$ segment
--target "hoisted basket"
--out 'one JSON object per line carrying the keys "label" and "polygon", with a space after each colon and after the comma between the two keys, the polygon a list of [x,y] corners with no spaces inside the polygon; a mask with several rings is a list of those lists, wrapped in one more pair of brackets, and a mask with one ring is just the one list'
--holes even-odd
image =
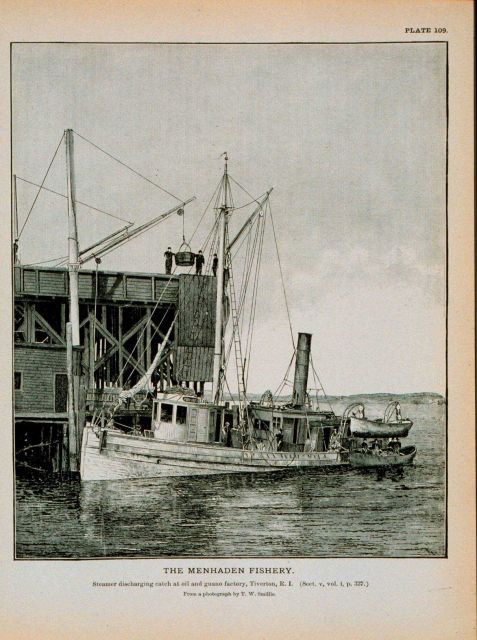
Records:
{"label": "hoisted basket", "polygon": [[190,246],[184,241],[180,247],[178,252],[175,255],[175,261],[177,266],[182,266],[186,267],[189,266],[193,266],[195,261],[195,255],[192,251]]}

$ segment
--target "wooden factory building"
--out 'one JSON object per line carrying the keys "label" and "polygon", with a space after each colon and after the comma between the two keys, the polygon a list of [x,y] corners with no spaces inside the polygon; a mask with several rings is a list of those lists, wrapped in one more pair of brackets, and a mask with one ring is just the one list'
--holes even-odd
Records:
{"label": "wooden factory building", "polygon": [[[75,392],[80,434],[84,417],[93,410],[96,402],[126,386],[133,386],[146,372],[173,323],[165,353],[156,371],[154,381],[160,389],[175,384],[185,384],[201,390],[212,378],[216,291],[216,279],[209,275],[133,273],[81,269],[79,273],[80,331],[80,346],[74,349]],[[69,282],[67,269],[35,267],[17,265],[14,269],[14,371],[16,452],[24,451],[24,464],[34,468],[39,465],[54,471],[66,470],[69,463],[68,440],[66,356],[66,325],[69,313]]]}

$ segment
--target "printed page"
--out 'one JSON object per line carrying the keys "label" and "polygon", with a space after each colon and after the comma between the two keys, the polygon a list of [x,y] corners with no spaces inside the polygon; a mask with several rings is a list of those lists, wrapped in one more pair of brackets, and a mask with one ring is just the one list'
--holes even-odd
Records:
{"label": "printed page", "polygon": [[2,388],[6,438],[2,448],[1,637],[10,638],[383,638],[470,638],[475,636],[475,519],[473,211],[473,7],[471,2],[352,2],[319,3],[170,3],[5,5],[1,49],[3,146],[1,176],[4,310]]}

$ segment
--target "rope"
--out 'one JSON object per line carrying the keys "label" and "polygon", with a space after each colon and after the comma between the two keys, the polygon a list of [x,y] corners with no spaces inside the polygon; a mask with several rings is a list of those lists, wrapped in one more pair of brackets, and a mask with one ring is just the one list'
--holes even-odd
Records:
{"label": "rope", "polygon": [[294,335],[293,331],[288,303],[285,286],[280,256],[275,229],[271,207],[270,203],[269,205],[270,217],[272,225],[273,234],[277,256],[279,266],[282,288],[284,296],[289,325],[291,336],[292,344],[295,349]]}
{"label": "rope", "polygon": [[234,207],[234,212],[244,208],[251,205],[251,204],[259,202],[266,194],[266,192],[265,192],[259,196],[258,199],[253,199],[247,203],[238,207]]}
{"label": "rope", "polygon": [[253,335],[256,311],[258,295],[258,287],[262,254],[263,250],[263,244],[266,215],[266,211],[262,219],[262,224],[260,230],[259,245],[257,254],[255,275],[252,293],[251,318],[249,324],[249,329],[247,337],[246,357],[247,361],[247,367],[244,375],[246,387],[248,385],[249,365],[253,339]]}
{"label": "rope", "polygon": [[296,353],[296,349],[294,349],[294,350],[284,377],[282,381],[277,388],[274,394],[273,393],[274,397],[278,396],[280,394],[284,387],[287,382],[287,377],[293,363]]}
{"label": "rope", "polygon": [[41,191],[45,182],[52,165],[55,159],[59,149],[64,137],[64,133],[63,133],[57,146],[53,156],[48,166],[47,170],[32,204],[21,229],[18,235],[19,240],[27,223]]}
{"label": "rope", "polygon": [[[252,274],[252,266],[255,258],[255,254],[260,231],[260,226],[258,223],[257,226],[252,249],[248,261],[246,260],[244,267],[244,272],[245,276],[242,277],[242,281],[237,312],[237,316],[242,318],[242,326],[241,330],[243,330],[243,322],[244,314],[242,314],[245,304],[245,300],[249,281]],[[228,364],[231,352],[233,342],[234,334],[232,333],[225,358],[225,363]],[[251,236],[251,228],[247,231],[247,235]],[[246,357],[243,362],[246,363]],[[244,367],[244,373],[245,371],[245,365]]]}
{"label": "rope", "polygon": [[313,375],[317,377],[316,378],[320,387],[323,392],[324,397],[329,406],[331,411],[334,413],[334,411],[327,395],[323,386],[316,370],[314,366],[312,356],[310,352],[310,362],[312,369]]}
{"label": "rope", "polygon": [[231,176],[230,175],[230,179],[240,188],[251,198],[252,198],[252,202],[256,202],[256,203],[260,204],[259,200],[256,198],[251,194],[240,184]]}
{"label": "rope", "polygon": [[67,256],[60,256],[62,257],[58,257],[46,260],[39,262],[26,264],[21,266],[27,267],[31,267],[40,265],[61,260],[61,261],[66,259],[69,257]]}
{"label": "rope", "polygon": [[[213,193],[196,226],[190,238],[191,243],[198,229],[201,224],[204,217],[208,210],[213,199],[220,187],[222,183],[222,178],[221,178]],[[207,237],[209,238],[217,222],[216,222],[213,228]],[[207,238],[204,244],[203,249],[205,249],[208,240]]]}
{"label": "rope", "polygon": [[144,180],[182,203],[185,200],[178,197],[158,184],[154,182],[145,176],[135,169],[131,167],[94,143],[75,131],[74,133],[79,137],[106,155]]}
{"label": "rope", "polygon": [[[135,223],[116,215],[105,211],[83,202],[76,199],[74,203],[82,205],[88,208],[116,219],[127,223],[131,225]],[[32,185],[66,199],[68,198],[66,195],[45,187],[23,178],[19,176],[16,178],[28,184]]]}

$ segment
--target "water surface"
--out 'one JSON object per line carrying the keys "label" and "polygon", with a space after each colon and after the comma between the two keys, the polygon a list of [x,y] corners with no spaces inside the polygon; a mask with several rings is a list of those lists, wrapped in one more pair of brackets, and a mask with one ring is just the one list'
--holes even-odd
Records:
{"label": "water surface", "polygon": [[[402,404],[403,413],[416,421],[405,444],[414,444],[419,448],[414,465],[403,470],[381,472],[335,469],[278,472],[262,475],[234,475],[97,482],[62,481],[52,478],[16,478],[16,553],[18,558],[182,557],[440,557],[445,555],[445,406],[434,403]],[[367,403],[368,416],[382,415],[383,405]]]}

